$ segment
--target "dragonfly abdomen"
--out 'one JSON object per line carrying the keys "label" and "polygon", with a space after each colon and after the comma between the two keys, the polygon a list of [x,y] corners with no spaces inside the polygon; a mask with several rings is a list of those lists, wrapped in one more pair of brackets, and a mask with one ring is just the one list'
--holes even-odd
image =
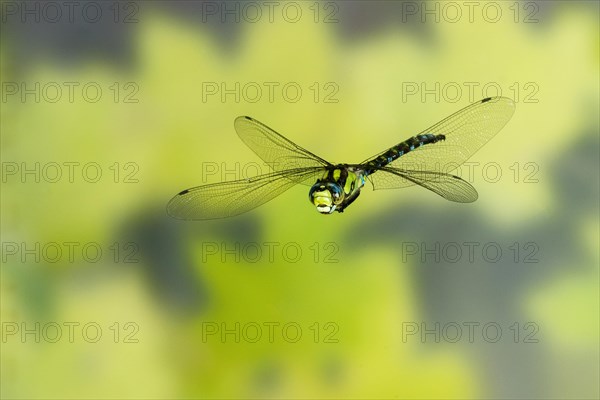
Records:
{"label": "dragonfly abdomen", "polygon": [[380,155],[366,163],[370,170],[369,174],[389,164],[398,158],[424,145],[435,143],[439,141],[445,140],[445,135],[421,134],[410,138],[389,149]]}

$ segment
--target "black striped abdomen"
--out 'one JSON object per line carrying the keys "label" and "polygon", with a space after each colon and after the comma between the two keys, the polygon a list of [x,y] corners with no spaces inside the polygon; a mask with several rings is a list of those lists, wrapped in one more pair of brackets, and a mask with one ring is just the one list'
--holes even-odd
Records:
{"label": "black striped abdomen", "polygon": [[446,139],[444,135],[422,134],[410,138],[393,147],[365,164],[367,173],[371,173],[380,168],[384,167],[398,158],[424,145],[435,143]]}

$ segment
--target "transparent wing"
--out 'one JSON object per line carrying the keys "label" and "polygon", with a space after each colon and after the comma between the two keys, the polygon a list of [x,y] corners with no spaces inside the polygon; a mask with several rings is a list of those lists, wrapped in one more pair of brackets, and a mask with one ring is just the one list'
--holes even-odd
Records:
{"label": "transparent wing", "polygon": [[385,167],[375,172],[372,176],[376,176],[390,188],[400,188],[410,186],[416,184],[434,192],[446,199],[454,202],[467,203],[473,202],[478,199],[478,194],[475,188],[470,184],[457,176],[440,172],[412,170],[402,170],[389,167]]}
{"label": "transparent wing", "polygon": [[247,179],[204,185],[185,190],[181,192],[171,199],[167,206],[167,213],[174,218],[188,220],[201,220],[223,218],[237,215],[246,212],[271,200],[299,182],[314,179],[313,183],[323,172],[323,167],[312,167],[283,171],[278,171]]}
{"label": "transparent wing", "polygon": [[[513,115],[515,110],[514,102],[510,98],[500,97],[494,97],[481,100],[455,113],[429,128],[424,130],[420,134],[430,133],[436,135],[443,134],[447,138],[443,141],[423,146],[400,157],[387,166],[402,170],[434,171],[448,173],[456,169],[468,159],[503,128]],[[372,174],[371,179],[374,189],[393,188],[397,187],[395,183],[389,187],[388,178],[383,174]]]}
{"label": "transparent wing", "polygon": [[275,171],[282,171],[292,169],[331,166],[330,163],[294,143],[260,122],[247,116],[241,116],[235,119],[234,126],[236,131],[241,140],[251,149],[268,165]]}

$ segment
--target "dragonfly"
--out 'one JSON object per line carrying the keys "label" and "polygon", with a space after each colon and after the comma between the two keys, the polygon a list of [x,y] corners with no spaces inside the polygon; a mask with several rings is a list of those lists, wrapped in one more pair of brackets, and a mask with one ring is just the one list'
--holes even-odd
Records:
{"label": "dragonfly", "polygon": [[358,164],[333,164],[298,145],[257,120],[247,116],[235,118],[234,127],[240,139],[270,167],[271,172],[250,178],[203,185],[181,191],[170,200],[167,206],[167,213],[172,217],[185,220],[202,220],[232,217],[249,211],[273,199],[295,185],[305,185],[310,187],[308,194],[309,201],[320,214],[341,213],[357,199],[366,181],[370,182],[374,190],[403,188],[416,185],[429,190],[450,201],[468,204],[478,199],[478,193],[470,183],[451,173],[467,160],[502,129],[514,114],[515,104],[511,99],[504,97],[485,98],[462,109],[421,132]]}

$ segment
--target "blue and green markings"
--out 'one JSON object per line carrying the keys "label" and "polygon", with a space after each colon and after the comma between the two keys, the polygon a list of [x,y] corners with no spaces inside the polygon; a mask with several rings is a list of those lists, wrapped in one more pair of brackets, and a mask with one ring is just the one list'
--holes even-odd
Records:
{"label": "blue and green markings", "polygon": [[381,168],[391,163],[400,157],[422,146],[435,143],[440,141],[445,140],[445,135],[441,134],[437,135],[431,134],[422,134],[415,136],[408,139],[391,148],[382,154],[371,160],[366,163],[368,174],[372,173]]}

